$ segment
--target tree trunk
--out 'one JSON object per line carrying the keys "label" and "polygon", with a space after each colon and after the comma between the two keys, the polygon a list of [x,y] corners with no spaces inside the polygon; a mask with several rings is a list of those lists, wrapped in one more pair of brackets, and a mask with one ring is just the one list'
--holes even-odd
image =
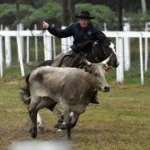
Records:
{"label": "tree trunk", "polygon": [[19,24],[20,22],[20,13],[19,0],[16,0],[16,24]]}
{"label": "tree trunk", "polygon": [[76,21],[75,14],[75,6],[76,0],[69,0],[69,6],[68,4],[69,8],[70,19],[70,23],[72,23]]}
{"label": "tree trunk", "polygon": [[70,20],[70,16],[68,6],[69,5],[68,0],[61,0],[62,12],[62,24],[63,26],[67,26],[68,25]]}
{"label": "tree trunk", "polygon": [[141,0],[142,13],[146,13],[146,0]]}
{"label": "tree trunk", "polygon": [[123,19],[122,12],[122,0],[117,0],[117,6],[118,20],[118,30],[121,31],[123,30],[122,19]]}

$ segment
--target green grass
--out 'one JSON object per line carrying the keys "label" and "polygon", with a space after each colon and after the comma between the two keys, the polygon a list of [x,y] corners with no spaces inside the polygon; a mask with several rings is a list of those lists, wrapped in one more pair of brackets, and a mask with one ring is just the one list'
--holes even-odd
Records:
{"label": "green grass", "polygon": [[[135,84],[140,85],[141,83],[141,79],[140,70],[138,70],[133,68],[132,67],[130,71],[125,71],[124,74],[124,80],[123,84],[127,84],[130,85]],[[4,79],[6,79],[6,80],[10,78],[20,78],[21,76],[21,71],[19,66],[18,65],[14,65],[16,66],[13,66],[9,68],[5,68],[4,71]],[[112,71],[106,74],[106,78],[108,82],[108,83],[110,82],[114,82],[115,84],[116,80],[116,71],[114,68]],[[25,71],[25,73],[26,75],[32,71],[39,63],[32,63],[32,65],[26,65],[26,64],[24,65]],[[144,73],[144,79],[145,83],[144,84],[146,85],[150,85],[150,71]]]}
{"label": "green grass", "polygon": [[[123,84],[127,84],[130,85],[135,84],[140,85],[141,83],[141,79],[140,68],[139,70],[137,69],[132,68],[128,71],[125,71],[124,74],[124,80]],[[116,80],[116,71],[114,68],[112,71],[106,74],[106,78],[108,82],[115,82]],[[144,84],[146,85],[150,85],[150,71],[146,71],[148,72],[144,72]]]}
{"label": "green grass", "polygon": [[[131,67],[129,71],[125,71],[124,74],[124,84],[135,84],[139,85],[141,83],[140,70],[139,50],[139,39],[135,38],[131,38],[131,60]],[[4,78],[17,78],[21,76],[21,72],[19,66],[18,58],[17,54],[17,50],[16,39],[14,38],[11,39],[12,43],[12,66],[9,68],[5,68],[5,64],[4,67]],[[43,41],[43,37],[39,37],[38,40],[38,50],[39,62],[37,63],[35,60],[35,39],[34,37],[30,37],[30,59],[32,63],[32,65],[36,65],[38,64],[44,60]],[[25,71],[26,75],[34,68],[32,67],[27,65],[26,62],[26,38],[24,41],[24,50],[25,48],[24,55],[24,59],[23,57]],[[107,76],[108,83],[109,82],[115,82],[116,80],[116,71],[114,68],[113,71],[109,72]],[[149,85],[150,83],[150,71],[146,72],[144,74],[145,85]],[[56,53],[59,54],[60,52],[60,39],[56,38]],[[150,62],[149,60],[148,69],[149,71],[150,69]],[[114,43],[116,42],[114,41],[116,40],[112,39]],[[149,47],[150,45],[150,40],[149,42]],[[3,45],[4,47],[4,42]],[[5,53],[4,51],[3,53]]]}
{"label": "green grass", "polygon": [[[150,98],[149,90],[150,86],[150,73],[149,71],[144,74],[145,80],[145,86],[140,85],[140,72],[139,61],[138,46],[136,45],[137,41],[133,40],[132,47],[131,67],[130,71],[125,72],[125,79],[124,84],[116,84],[116,70],[114,69],[106,75],[107,80],[111,87],[111,92],[107,93],[103,93],[99,92],[100,104],[98,105],[90,105],[85,113],[81,116],[77,125],[72,131],[74,147],[75,150],[92,150],[90,149],[99,150],[149,150],[150,148],[149,142],[150,140]],[[32,139],[29,133],[30,123],[27,110],[25,105],[20,101],[19,92],[21,91],[18,89],[24,85],[24,78],[22,78],[17,57],[16,45],[14,42],[13,49],[13,62],[12,67],[4,69],[4,78],[0,79],[0,146],[0,150],[7,150],[9,145],[16,140],[32,140]],[[40,111],[44,120],[45,131],[44,135],[39,133],[37,139],[47,140],[56,139],[62,139],[66,138],[66,131],[61,135],[56,135],[56,131],[54,125],[57,119],[52,113],[45,109]],[[34,62],[34,40],[32,40],[31,45],[31,51],[32,53],[31,58]],[[34,67],[25,65],[25,71],[27,75]],[[44,59],[43,58],[43,52],[41,49],[39,52],[40,60]],[[24,62],[26,58],[25,55]]]}
{"label": "green grass", "polygon": [[[77,125],[72,132],[74,149],[79,150],[92,150],[90,149],[99,150],[149,150],[150,148],[149,142],[150,140],[150,102],[149,85],[142,86],[134,84],[135,85],[129,85],[117,84],[113,82],[110,82],[111,88],[111,92],[105,93],[99,92],[100,105],[91,105],[87,107],[87,111],[81,116]],[[0,88],[0,150],[7,150],[9,145],[16,140],[32,140],[32,139],[29,133],[30,123],[27,110],[25,105],[20,101],[19,94],[19,87],[24,85],[24,80],[21,78],[6,78],[0,80],[1,87]],[[58,139],[66,139],[66,131],[61,135],[57,135],[54,126],[56,122],[57,118],[51,113],[48,110],[44,109],[40,111],[44,121],[45,133],[43,134],[38,133],[37,139],[45,140]]]}

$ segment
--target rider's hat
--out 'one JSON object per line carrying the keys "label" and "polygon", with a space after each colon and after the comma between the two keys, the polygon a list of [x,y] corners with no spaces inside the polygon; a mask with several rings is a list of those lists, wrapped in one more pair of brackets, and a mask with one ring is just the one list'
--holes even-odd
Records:
{"label": "rider's hat", "polygon": [[76,18],[80,18],[91,19],[96,19],[94,17],[90,16],[90,12],[88,11],[81,11],[80,14],[75,16]]}

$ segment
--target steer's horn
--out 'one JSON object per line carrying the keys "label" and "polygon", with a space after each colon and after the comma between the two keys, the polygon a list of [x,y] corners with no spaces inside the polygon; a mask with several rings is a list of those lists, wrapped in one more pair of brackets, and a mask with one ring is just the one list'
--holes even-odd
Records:
{"label": "steer's horn", "polygon": [[110,56],[100,63],[106,65],[107,65],[107,64],[109,61],[112,55],[112,53]]}
{"label": "steer's horn", "polygon": [[90,62],[85,59],[84,62],[86,65],[90,66],[92,64]]}

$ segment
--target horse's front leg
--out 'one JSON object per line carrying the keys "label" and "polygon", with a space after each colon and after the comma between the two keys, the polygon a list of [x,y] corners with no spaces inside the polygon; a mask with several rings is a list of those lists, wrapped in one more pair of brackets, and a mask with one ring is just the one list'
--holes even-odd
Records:
{"label": "horse's front leg", "polygon": [[29,115],[32,122],[32,125],[30,131],[32,137],[35,138],[36,138],[37,134],[37,112],[39,112],[35,109],[36,110],[32,109],[32,111],[29,107],[29,111],[28,109],[29,113]]}

